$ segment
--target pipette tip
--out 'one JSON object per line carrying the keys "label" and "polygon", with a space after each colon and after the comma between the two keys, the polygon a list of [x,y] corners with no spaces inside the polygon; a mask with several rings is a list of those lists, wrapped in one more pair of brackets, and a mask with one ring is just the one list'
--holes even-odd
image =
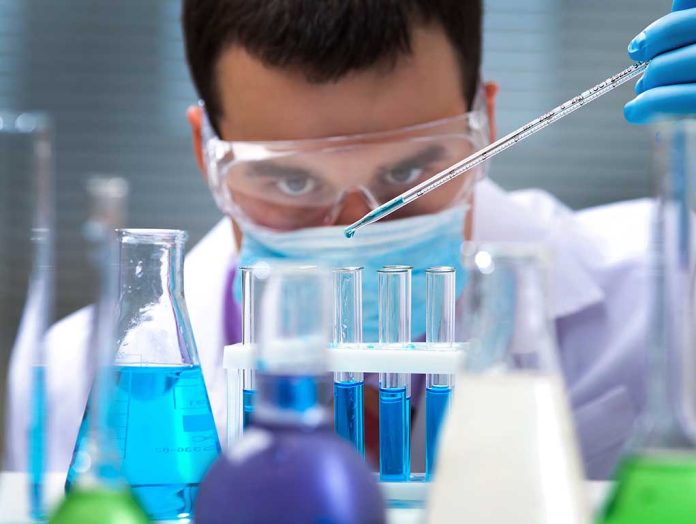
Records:
{"label": "pipette tip", "polygon": [[348,238],[352,238],[359,229],[365,226],[373,223],[392,213],[406,204],[405,197],[401,196],[393,199],[369,212],[360,219],[344,229],[344,235]]}

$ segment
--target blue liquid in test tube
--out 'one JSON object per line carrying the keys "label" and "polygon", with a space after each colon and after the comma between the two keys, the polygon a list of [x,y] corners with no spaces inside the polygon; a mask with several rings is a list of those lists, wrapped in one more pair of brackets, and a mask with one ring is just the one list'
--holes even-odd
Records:
{"label": "blue liquid in test tube", "polygon": [[243,428],[246,429],[251,423],[253,413],[255,390],[247,389],[243,389]]}
{"label": "blue liquid in test tube", "polygon": [[[242,343],[251,345],[254,341],[254,288],[253,284],[254,280],[254,266],[244,266],[239,268],[242,275]],[[247,428],[251,422],[254,409],[255,385],[255,370],[245,369],[242,373],[243,397],[243,429]]]}
{"label": "blue liquid in test tube", "polygon": [[[362,267],[347,267],[334,270],[333,275],[334,301],[334,326],[333,341],[334,345],[342,347],[358,346],[362,341]],[[363,376],[362,372],[336,372],[334,376],[334,423],[335,431],[342,437],[351,442],[358,451],[364,455],[364,439]]]}
{"label": "blue liquid in test tube", "polygon": [[[403,373],[379,373],[379,434],[380,456],[380,478],[385,481],[407,481],[410,476],[410,375]],[[411,324],[411,268],[404,266],[384,267],[378,271],[379,344],[393,344],[398,347],[410,342]]]}
{"label": "blue liquid in test tube", "polygon": [[[426,272],[426,341],[429,350],[451,350],[454,338],[455,298],[455,282],[456,274],[454,268],[447,266],[429,268]],[[434,471],[440,430],[449,405],[452,388],[453,376],[448,374],[426,374],[426,478],[430,479]]]}

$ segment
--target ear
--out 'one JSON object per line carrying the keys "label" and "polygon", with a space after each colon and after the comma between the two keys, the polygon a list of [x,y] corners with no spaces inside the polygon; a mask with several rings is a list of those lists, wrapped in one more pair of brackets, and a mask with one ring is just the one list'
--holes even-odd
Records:
{"label": "ear", "polygon": [[495,141],[497,135],[496,130],[496,123],[495,119],[496,109],[496,100],[499,89],[498,83],[493,82],[485,82],[484,86],[486,101],[486,105],[488,114],[490,142]]}
{"label": "ear", "polygon": [[198,106],[193,105],[188,107],[187,112],[187,119],[191,128],[193,149],[195,159],[203,177],[207,179],[207,173],[205,163],[203,158],[202,139],[201,129],[202,127],[202,108]]}

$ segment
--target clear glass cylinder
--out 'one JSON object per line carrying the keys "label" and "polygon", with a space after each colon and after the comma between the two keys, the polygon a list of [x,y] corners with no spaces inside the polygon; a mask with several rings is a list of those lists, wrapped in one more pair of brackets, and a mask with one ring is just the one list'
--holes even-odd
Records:
{"label": "clear glass cylinder", "polygon": [[696,223],[694,213],[696,206],[696,120],[687,119],[658,124],[655,129],[654,158],[658,192],[656,218],[653,231],[652,276],[652,305],[646,407],[639,421],[637,430],[617,471],[617,481],[597,522],[609,524],[624,524],[640,522],[669,522],[673,524],[689,523],[696,520],[696,500],[693,495],[693,487],[696,483],[696,317]]}
{"label": "clear glass cylinder", "polygon": [[[246,344],[254,344],[254,323],[256,319],[255,310],[255,268],[252,266],[239,267],[242,277],[242,342]],[[240,372],[242,385],[242,428],[246,428],[250,425],[253,414],[256,383],[255,385],[256,378],[254,369],[244,369]]]}
{"label": "clear glass cylinder", "polygon": [[320,405],[318,377],[324,374],[326,369],[326,351],[330,338],[330,280],[328,271],[314,266],[273,264],[268,272],[259,278],[256,296],[259,301],[256,311],[259,317],[255,323],[257,327],[256,364],[258,384],[258,401],[255,411],[254,423],[296,423],[316,426],[326,422],[325,409]]}
{"label": "clear glass cylinder", "polygon": [[[333,344],[345,347],[362,343],[363,312],[362,307],[362,267],[346,267],[333,270],[333,292],[334,296],[333,305],[334,318],[333,323]],[[334,377],[337,382],[354,382],[363,380],[363,374],[356,372],[337,372]]]}
{"label": "clear glass cylinder", "polygon": [[78,479],[69,478],[68,482],[79,480],[51,515],[49,524],[65,524],[79,521],[87,524],[119,521],[125,524],[139,524],[148,522],[147,516],[138,503],[122,475],[118,440],[110,422],[114,402],[115,388],[113,360],[113,350],[116,303],[118,298],[118,282],[117,247],[114,227],[123,227],[128,187],[126,180],[118,178],[99,178],[89,179],[87,186],[90,202],[90,217],[84,231],[90,244],[90,257],[98,275],[99,291],[94,310],[86,373],[95,376],[90,396],[89,415],[81,429],[82,446],[75,459],[71,473],[79,473]]}
{"label": "clear glass cylinder", "polygon": [[[183,250],[186,232],[173,230],[141,230],[125,229],[118,231],[119,291],[115,345],[116,391],[111,412],[111,424],[116,434],[123,460],[123,473],[150,517],[154,519],[190,519],[199,482],[220,452],[219,441],[201,369],[183,292]],[[75,470],[85,442],[79,435],[68,478],[77,476]],[[82,425],[88,423],[87,412]]]}
{"label": "clear glass cylinder", "polygon": [[[398,346],[410,342],[411,338],[411,266],[389,266],[378,270],[378,339],[380,344]],[[400,388],[407,387],[407,396],[410,396],[410,382],[408,374],[400,373],[380,373],[380,387],[393,388]]]}
{"label": "clear glass cylinder", "polygon": [[[426,269],[426,340],[429,349],[434,350],[440,349],[445,350],[450,349],[454,341],[455,327],[455,308],[456,272],[454,268],[449,266],[441,266]],[[449,374],[426,374],[426,387],[441,386],[448,387],[452,385],[453,377]]]}
{"label": "clear glass cylinder", "polygon": [[[362,271],[363,267],[345,267],[333,270],[333,345],[345,348],[357,347],[362,341]],[[336,433],[351,443],[360,453],[364,455],[364,409],[363,372],[334,372],[334,428]]]}
{"label": "clear glass cylinder", "polygon": [[452,399],[451,412],[442,429],[433,485],[429,501],[430,520],[443,522],[455,521],[501,523],[515,522],[519,524],[587,523],[590,515],[586,506],[582,470],[569,408],[556,360],[555,334],[548,305],[547,276],[547,258],[537,245],[465,245],[464,250],[464,268],[469,273],[462,304],[464,314],[461,320],[470,345],[462,371],[457,377]]}
{"label": "clear glass cylinder", "polygon": [[46,362],[44,352],[44,336],[52,315],[54,275],[53,233],[54,229],[53,131],[49,117],[39,113],[16,114],[0,112],[0,371],[0,470],[28,471],[32,518],[43,516],[42,480],[45,466],[51,464],[51,457],[46,456],[45,433],[48,415],[45,409]]}

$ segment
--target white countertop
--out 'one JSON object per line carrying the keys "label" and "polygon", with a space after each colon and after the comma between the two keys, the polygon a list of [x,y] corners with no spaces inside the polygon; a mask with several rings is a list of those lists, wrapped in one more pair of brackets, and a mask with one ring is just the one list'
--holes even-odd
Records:
{"label": "white countertop", "polygon": [[[27,519],[28,498],[27,481],[27,475],[23,473],[6,473],[0,473],[0,524],[23,524],[31,522]],[[388,524],[413,524],[425,522],[425,513],[423,509],[388,509]],[[65,473],[51,473],[46,475],[46,495],[49,509],[53,507],[62,499]],[[607,483],[597,482],[589,482],[588,487],[588,493],[595,508],[599,505],[607,488]]]}

